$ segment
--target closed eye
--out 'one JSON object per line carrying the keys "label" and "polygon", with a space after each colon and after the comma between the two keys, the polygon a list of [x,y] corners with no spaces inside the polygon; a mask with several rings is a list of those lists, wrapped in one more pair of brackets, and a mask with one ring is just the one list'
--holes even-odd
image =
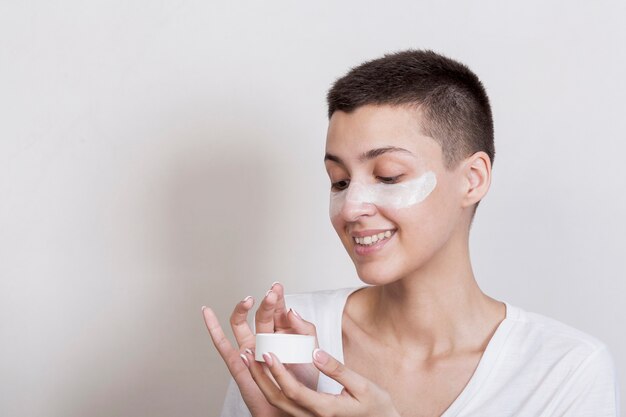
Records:
{"label": "closed eye", "polygon": [[386,183],[392,184],[397,182],[397,180],[403,175],[397,175],[399,176],[391,177],[377,177],[381,180]]}
{"label": "closed eye", "polygon": [[[341,191],[346,189],[348,187],[349,181],[350,180],[342,180],[337,182],[331,183],[331,190],[337,191]],[[399,178],[403,176],[404,175],[397,175],[399,176],[391,177],[376,177],[381,181],[386,184],[393,184],[398,182]]]}

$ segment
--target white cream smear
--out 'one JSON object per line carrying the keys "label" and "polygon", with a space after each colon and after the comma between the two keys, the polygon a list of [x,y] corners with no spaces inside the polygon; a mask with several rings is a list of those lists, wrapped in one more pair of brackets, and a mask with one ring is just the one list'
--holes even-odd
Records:
{"label": "white cream smear", "polygon": [[437,182],[435,172],[429,171],[415,179],[404,182],[392,184],[379,183],[371,184],[365,184],[358,182],[350,182],[348,188],[340,191],[331,191],[329,211],[332,218],[340,213],[346,202],[357,204],[371,203],[377,206],[395,208],[403,208],[411,206],[424,200],[434,189]]}

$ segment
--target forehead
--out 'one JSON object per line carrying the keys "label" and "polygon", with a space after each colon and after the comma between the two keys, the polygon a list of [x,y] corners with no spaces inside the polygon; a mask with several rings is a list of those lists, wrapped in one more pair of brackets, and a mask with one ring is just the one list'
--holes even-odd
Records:
{"label": "forehead", "polygon": [[411,157],[426,160],[441,158],[441,150],[439,144],[424,133],[422,129],[421,116],[417,109],[404,106],[378,105],[364,105],[349,113],[337,110],[330,119],[326,142],[326,155],[336,156],[343,161],[351,160],[357,163],[371,158],[366,158],[367,153],[374,149],[388,148],[392,147],[405,149],[410,152],[382,152],[399,157]]}

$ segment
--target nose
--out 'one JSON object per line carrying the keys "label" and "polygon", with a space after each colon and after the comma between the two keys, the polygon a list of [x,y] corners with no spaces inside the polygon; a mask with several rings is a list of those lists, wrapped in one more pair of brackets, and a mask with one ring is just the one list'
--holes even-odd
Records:
{"label": "nose", "polygon": [[359,183],[351,183],[348,188],[346,196],[340,211],[340,214],[345,221],[355,221],[362,216],[370,216],[376,213],[376,208],[371,191],[365,186]]}

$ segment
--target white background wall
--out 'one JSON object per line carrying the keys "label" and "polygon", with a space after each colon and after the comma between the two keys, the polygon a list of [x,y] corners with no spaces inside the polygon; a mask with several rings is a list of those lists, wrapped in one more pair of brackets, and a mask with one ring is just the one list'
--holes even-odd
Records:
{"label": "white background wall", "polygon": [[363,2],[251,1],[0,1],[0,416],[214,416],[220,409],[228,375],[204,327],[199,306],[211,305],[226,325],[233,305],[248,294],[261,297],[274,279],[282,281],[290,293],[360,284],[327,216],[328,183],[322,162],[326,125],[325,93],[333,81],[357,63],[405,48],[431,48],[467,63],[484,80],[494,108],[497,153],[492,188],[478,210],[472,237],[472,257],[479,282],[487,294],[527,309],[548,315],[595,335],[610,346],[622,376],[626,375],[625,292],[626,179],[624,161],[626,47],[625,2],[617,1],[434,2],[430,1]]}

